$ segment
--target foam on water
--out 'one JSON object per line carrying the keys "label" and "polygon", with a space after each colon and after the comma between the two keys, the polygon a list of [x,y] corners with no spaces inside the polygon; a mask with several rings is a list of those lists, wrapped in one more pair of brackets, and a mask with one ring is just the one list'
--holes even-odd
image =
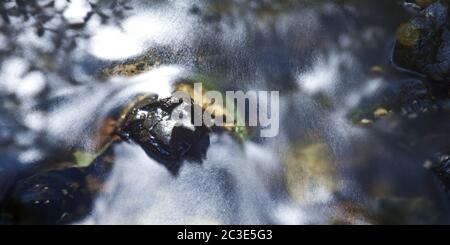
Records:
{"label": "foam on water", "polygon": [[283,203],[276,192],[271,190],[275,176],[281,176],[280,166],[272,154],[264,149],[252,143],[246,143],[244,150],[234,140],[227,136],[214,136],[206,160],[202,164],[185,162],[178,175],[173,176],[160,164],[150,159],[141,148],[135,145],[125,144],[118,145],[115,149],[117,154],[116,165],[107,184],[107,193],[101,195],[97,200],[93,214],[81,223],[88,224],[185,224],[200,222],[205,223],[232,224],[261,224],[272,223],[277,207]]}
{"label": "foam on water", "polygon": [[115,77],[106,83],[83,87],[64,96],[70,96],[69,101],[64,101],[58,104],[55,108],[47,117],[47,123],[46,132],[53,138],[67,144],[69,146],[76,144],[85,143],[85,148],[89,150],[89,130],[93,127],[95,120],[104,117],[114,109],[125,105],[137,95],[149,93],[156,94],[161,98],[169,97],[172,89],[173,82],[177,79],[188,74],[182,67],[176,66],[163,66],[158,68],[137,76],[131,78],[121,77]]}
{"label": "foam on water", "polygon": [[[175,224],[198,223],[241,224],[288,224],[327,223],[330,216],[340,212],[337,208],[329,208],[335,201],[330,190],[319,185],[303,194],[308,201],[301,203],[295,202],[290,198],[285,181],[284,166],[280,160],[288,147],[288,136],[291,132],[284,131],[278,138],[268,140],[263,144],[245,143],[243,147],[228,137],[214,136],[206,159],[201,165],[187,162],[182,167],[178,176],[173,176],[161,165],[150,159],[138,146],[125,144],[116,146],[116,165],[107,185],[109,191],[98,198],[93,213],[82,224]],[[280,121],[304,120],[298,124],[300,131],[319,130],[336,155],[345,147],[347,133],[353,127],[334,118],[309,98],[317,92],[324,91],[336,97],[336,89],[342,81],[339,75],[339,70],[342,65],[351,66],[352,60],[348,53],[332,52],[331,54],[317,57],[317,61],[309,73],[299,74],[299,83],[304,90],[293,95],[294,101],[285,100],[281,108],[283,115]],[[181,7],[177,5],[170,10],[164,11],[158,9],[133,17],[128,23],[135,23],[122,33],[130,39],[134,30],[140,30],[139,25],[148,24],[144,19],[158,17],[158,21],[153,21],[150,27],[135,39],[140,43],[167,43],[173,41],[170,45],[191,47],[193,24],[199,29],[195,32],[206,31],[201,34],[206,36],[211,34],[190,19],[185,17],[189,4]],[[243,49],[243,53],[237,52],[237,63],[247,60],[259,59],[257,55],[245,51],[248,40],[248,23],[257,22],[254,16],[247,16],[231,25],[221,24],[222,33],[213,40],[219,40],[223,48],[232,52]],[[285,18],[279,19],[276,33],[289,37],[295,23],[301,23],[305,36],[310,32],[319,32],[316,12],[306,10],[302,16],[288,14]],[[337,184],[340,190],[351,187],[343,180]],[[256,81],[245,85],[248,89],[262,84]],[[259,28],[267,35],[274,35],[266,30],[264,24]],[[99,49],[97,55],[105,57],[100,53],[113,54]],[[289,102],[297,105],[295,109],[288,107]],[[261,72],[260,79],[267,79]],[[177,23],[180,19],[186,23]],[[167,28],[175,24],[176,28]],[[295,118],[293,114],[300,116]]]}
{"label": "foam on water", "polygon": [[[286,188],[283,165],[279,159],[283,148],[289,148],[286,144],[288,132],[284,131],[281,136],[261,144],[247,142],[242,146],[230,137],[213,135],[206,159],[202,164],[185,162],[177,176],[171,175],[163,165],[149,158],[138,145],[123,143],[115,146],[115,166],[106,186],[107,191],[98,197],[92,215],[79,223],[84,224],[184,224],[188,223],[235,224],[288,224],[327,223],[329,213],[340,212],[336,209],[326,210],[334,202],[333,193],[320,185],[304,194],[308,202],[296,203],[290,199]],[[80,97],[85,104],[71,102],[53,115],[61,118],[64,122],[55,121],[55,126],[65,125],[59,132],[68,140],[73,140],[79,124],[69,122],[63,115],[69,111],[78,111],[75,121],[86,121],[91,116],[104,113],[131,96],[143,92],[152,92],[159,91],[163,98],[169,93],[170,81],[189,72],[178,67],[162,67],[131,79],[115,78],[111,84],[119,86],[114,89],[104,91],[94,94],[98,90],[107,89],[102,87],[95,87],[92,100],[84,95]],[[350,125],[337,123],[332,114],[325,113],[312,99],[301,92],[294,96],[298,99],[296,111],[305,123],[298,124],[304,131],[311,130],[310,126],[322,131],[328,144],[339,154],[339,148],[344,148],[346,139],[350,134],[342,128],[352,129]],[[293,120],[293,111],[289,110],[284,101],[281,106],[283,120]],[[336,69],[336,67],[325,67],[319,62],[315,69]],[[340,188],[350,188],[349,183],[340,183]],[[118,87],[120,91],[111,95]],[[159,85],[150,84],[157,80]],[[157,89],[162,83],[167,85]],[[93,100],[100,95],[100,100]],[[75,128],[68,130],[72,124]]]}
{"label": "foam on water", "polygon": [[[212,135],[211,144],[206,159],[202,164],[185,162],[177,176],[171,175],[163,165],[149,158],[139,146],[125,143],[115,145],[115,165],[106,185],[106,191],[97,198],[92,214],[79,224],[185,224],[189,223],[234,224],[290,224],[327,223],[330,217],[340,213],[340,209],[332,206],[336,201],[331,190],[319,185],[302,193],[306,201],[298,202],[293,200],[286,185],[285,166],[282,160],[293,137],[304,138],[312,132],[318,133],[331,150],[333,162],[339,173],[343,169],[341,153],[347,150],[349,139],[357,129],[345,121],[345,115],[354,104],[350,98],[359,98],[370,92],[371,87],[349,89],[351,96],[339,94],[338,90],[348,79],[340,76],[342,67],[352,67],[356,63],[350,54],[338,50],[316,57],[310,69],[296,73],[297,77],[296,83],[301,89],[282,98],[280,110],[282,131],[278,137],[259,143],[246,142],[242,145],[227,136]],[[237,69],[243,64],[250,67],[249,71],[258,71],[249,75],[252,82],[241,81],[241,87],[263,89],[265,85],[258,80],[275,83],[266,68],[272,68],[272,61],[262,61],[255,50],[247,48],[252,45],[249,24],[257,21],[255,16],[248,15],[232,24],[222,21],[220,34],[210,32],[189,14],[189,9],[195,1],[174,1],[166,6],[144,9],[125,21],[122,29],[106,27],[98,31],[88,46],[92,55],[104,59],[128,58],[143,53],[148,46],[159,45],[190,49],[198,38],[194,34],[201,35],[217,42],[225,53],[232,56]],[[82,144],[89,150],[88,131],[94,119],[103,117],[112,109],[140,93],[155,93],[165,98],[170,95],[172,82],[178,78],[190,75],[190,70],[184,66],[163,66],[132,78],[119,77],[113,78],[107,83],[82,88],[72,94],[69,102],[62,102],[48,117],[47,132],[57,139],[69,145]],[[259,26],[265,39],[274,35],[287,40],[298,31],[298,37],[305,34],[303,45],[315,45],[308,35],[321,32],[317,12],[305,9],[303,15],[290,13],[279,19],[272,33],[266,22]],[[342,105],[340,114],[323,108],[312,97],[322,91],[331,97],[332,103]],[[342,177],[336,184],[338,191],[358,195],[350,180]],[[273,55],[266,50],[264,54],[276,60],[278,53]],[[232,73],[239,74],[239,70],[231,70]]]}

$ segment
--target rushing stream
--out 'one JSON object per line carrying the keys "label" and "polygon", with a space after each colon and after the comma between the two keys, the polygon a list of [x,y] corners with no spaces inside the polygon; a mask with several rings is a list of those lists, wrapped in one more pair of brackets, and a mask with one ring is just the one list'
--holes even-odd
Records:
{"label": "rushing stream", "polygon": [[[354,117],[377,109],[378,102],[398,92],[401,84],[422,78],[396,69],[390,61],[397,27],[412,16],[399,1],[273,1],[202,1],[156,1],[152,4],[134,1],[130,16],[124,19],[121,27],[91,25],[92,36],[78,47],[84,52],[74,62],[74,72],[80,80],[95,79],[76,86],[60,86],[53,89],[43,101],[29,101],[18,108],[29,130],[21,130],[17,137],[34,138],[33,143],[1,150],[0,170],[1,198],[19,178],[17,172],[53,155],[57,157],[61,149],[95,151],[92,136],[96,123],[140,94],[158,94],[160,98],[170,97],[175,82],[199,74],[207,76],[218,90],[267,91],[280,91],[280,130],[276,137],[260,138],[257,129],[251,129],[243,142],[226,133],[211,133],[205,159],[201,162],[184,160],[177,174],[170,173],[165,165],[152,158],[136,143],[124,141],[112,144],[110,148],[114,153],[113,165],[92,202],[89,213],[70,222],[78,224],[308,224],[449,223],[448,197],[444,187],[425,165],[446,143],[449,116],[427,117],[421,121],[393,119],[379,120]],[[136,76],[113,76],[99,79],[98,72],[104,67],[145,54],[158,59],[157,65]],[[14,77],[14,71],[3,72],[0,80]],[[17,61],[7,69],[18,70],[22,61]],[[5,124],[7,116],[0,116],[0,125]],[[389,113],[379,108],[375,116]]]}

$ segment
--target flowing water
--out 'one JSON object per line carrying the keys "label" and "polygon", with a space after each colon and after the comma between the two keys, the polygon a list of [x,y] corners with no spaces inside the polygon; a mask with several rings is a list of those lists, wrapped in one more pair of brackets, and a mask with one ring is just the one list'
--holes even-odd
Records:
{"label": "flowing water", "polygon": [[113,26],[94,29],[94,36],[84,44],[90,61],[81,73],[89,73],[112,60],[121,60],[141,54],[152,48],[161,49],[166,57],[165,63],[137,76],[112,78],[105,82],[83,85],[76,89],[64,88],[53,95],[71,98],[59,102],[43,120],[45,136],[68,147],[78,145],[90,150],[89,131],[96,119],[104,117],[113,109],[141,93],[155,93],[162,97],[170,96],[171,87],[176,80],[196,74],[205,74],[215,79],[222,90],[280,90],[280,134],[272,138],[261,138],[254,134],[242,144],[227,134],[213,134],[205,162],[199,163],[185,161],[177,175],[171,174],[163,165],[148,157],[139,145],[124,142],[113,145],[115,157],[113,169],[102,192],[95,200],[92,213],[76,223],[85,224],[317,224],[342,223],[364,224],[389,222],[390,210],[408,210],[392,218],[394,223],[444,223],[449,220],[445,193],[430,171],[423,167],[430,150],[417,147],[405,150],[402,146],[412,139],[388,128],[383,135],[378,129],[354,124],[347,115],[363,102],[383,95],[383,91],[394,83],[413,78],[394,69],[389,59],[397,26],[408,19],[408,12],[396,1],[277,1],[277,5],[253,1],[212,1],[208,3],[193,1],[157,1],[153,4],[136,3],[132,15],[123,22],[123,30]]}

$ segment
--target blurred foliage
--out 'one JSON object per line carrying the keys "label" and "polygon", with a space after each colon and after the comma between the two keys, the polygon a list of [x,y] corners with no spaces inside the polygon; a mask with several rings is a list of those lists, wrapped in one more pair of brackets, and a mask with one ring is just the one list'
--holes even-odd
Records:
{"label": "blurred foliage", "polygon": [[73,66],[82,62],[68,62],[79,60],[81,56],[86,55],[84,50],[78,47],[92,35],[92,31],[87,27],[93,21],[100,25],[105,25],[110,24],[119,25],[120,21],[125,18],[131,9],[129,1],[117,0],[108,1],[104,0],[85,0],[86,14],[81,20],[74,20],[67,17],[66,12],[71,4],[80,3],[67,0],[42,0],[36,1],[14,0],[0,1],[0,36],[6,49],[0,49],[0,55],[2,63],[6,61],[10,57],[20,57],[28,61],[30,65],[29,70],[34,70],[41,71],[47,74],[55,74],[60,80],[75,84],[80,82],[76,75],[73,74],[75,69]]}

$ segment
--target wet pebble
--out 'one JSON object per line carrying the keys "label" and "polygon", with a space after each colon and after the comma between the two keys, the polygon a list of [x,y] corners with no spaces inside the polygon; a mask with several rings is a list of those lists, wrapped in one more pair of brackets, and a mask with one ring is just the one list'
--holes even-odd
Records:
{"label": "wet pebble", "polygon": [[177,102],[172,98],[167,98],[156,101],[152,100],[145,104],[135,107],[128,115],[121,129],[121,133],[123,138],[132,140],[140,145],[150,157],[164,164],[173,173],[177,172],[181,162],[186,159],[190,159],[196,161],[201,161],[206,156],[206,152],[209,146],[209,130],[204,126],[194,126],[191,121],[191,118],[187,118],[181,123],[170,117],[173,111],[178,110],[181,115],[191,115],[186,110],[192,110],[194,105],[192,102]]}

